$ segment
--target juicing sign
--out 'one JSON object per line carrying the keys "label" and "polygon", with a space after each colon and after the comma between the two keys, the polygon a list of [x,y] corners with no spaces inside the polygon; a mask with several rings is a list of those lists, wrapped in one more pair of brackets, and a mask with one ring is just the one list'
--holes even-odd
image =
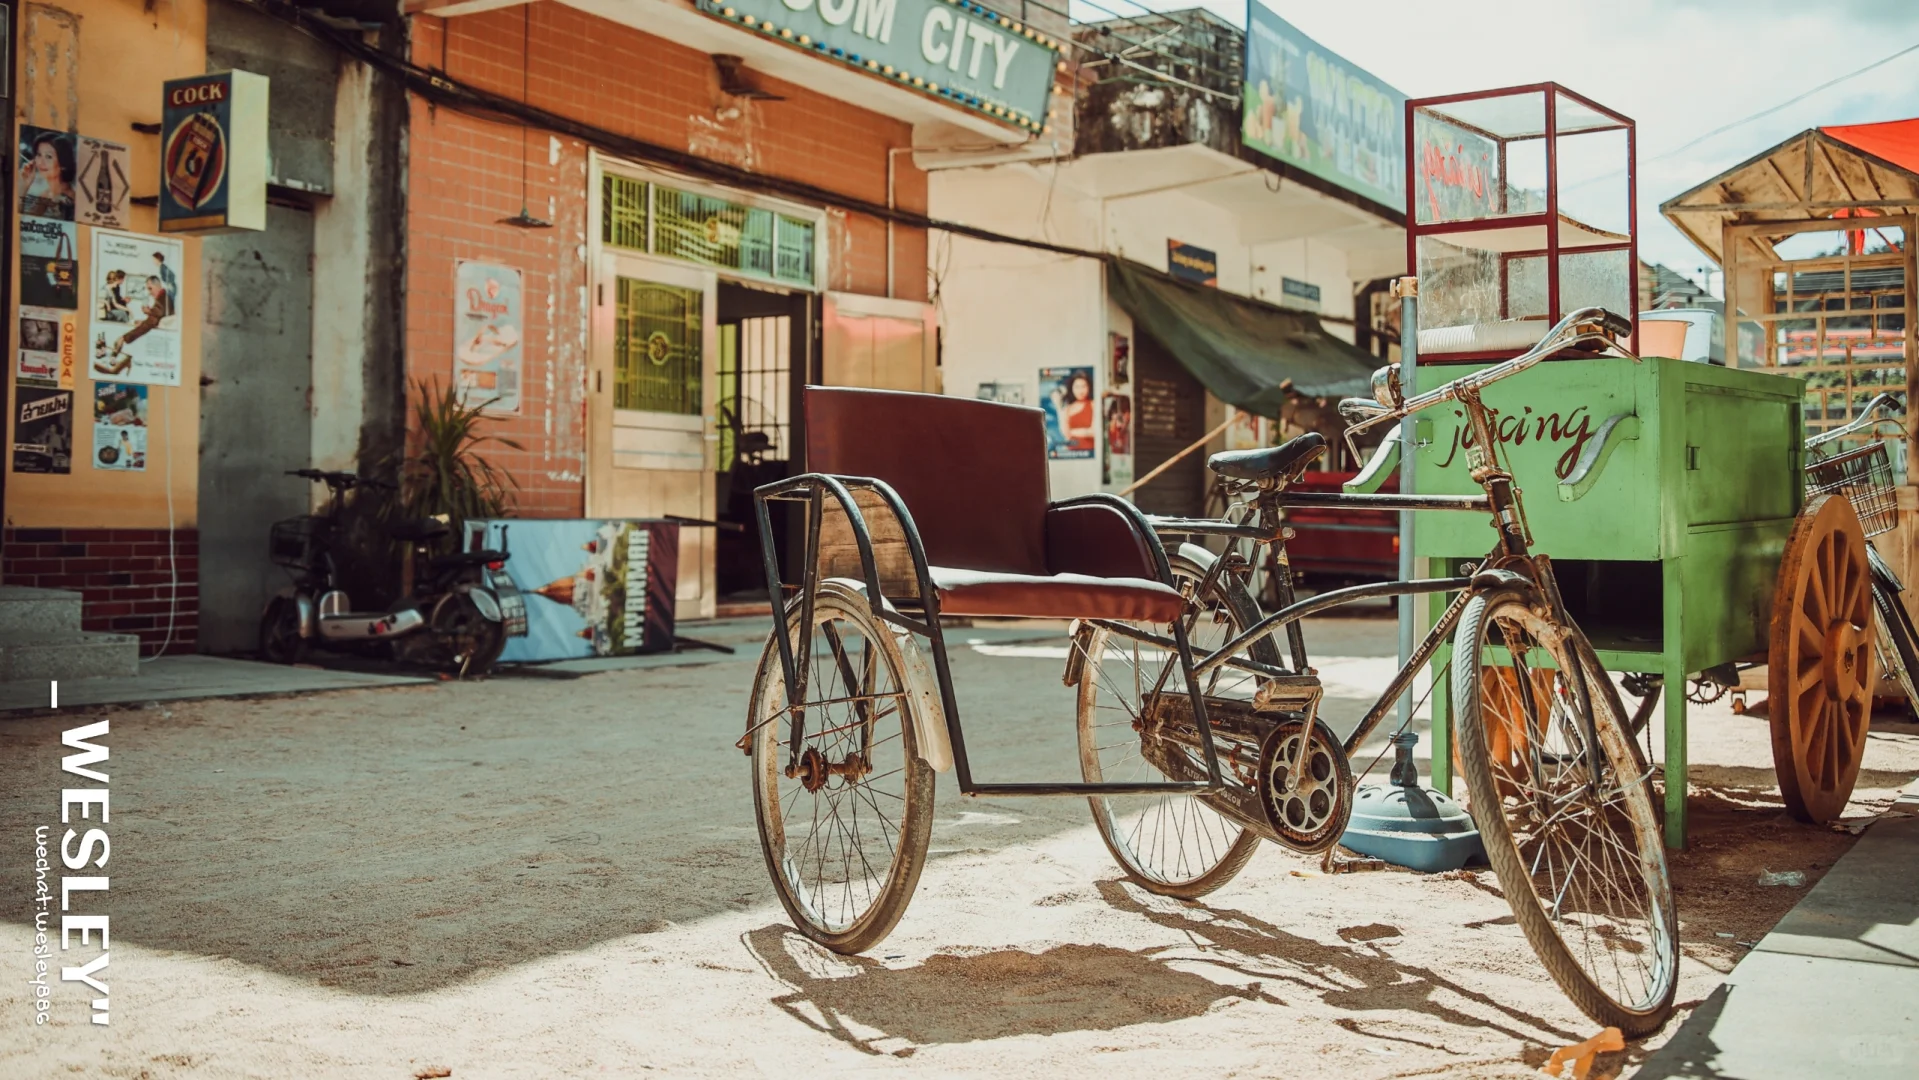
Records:
{"label": "juicing sign", "polygon": [[909,88],[1035,132],[1043,130],[1061,43],[1017,20],[964,0],[697,0],[703,11],[826,59],[849,65]]}
{"label": "juicing sign", "polygon": [[232,71],[165,82],[163,89],[159,214],[161,231],[205,233],[265,229],[268,170],[268,78],[245,72]]}

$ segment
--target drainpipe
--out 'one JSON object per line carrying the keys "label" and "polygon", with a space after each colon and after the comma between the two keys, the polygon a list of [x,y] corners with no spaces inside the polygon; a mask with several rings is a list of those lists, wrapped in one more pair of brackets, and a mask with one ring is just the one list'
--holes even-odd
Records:
{"label": "drainpipe", "polygon": [[[897,154],[914,152],[914,146],[888,148],[886,155],[886,205],[889,210],[895,209],[896,163]],[[886,223],[886,296],[892,299],[895,295],[895,262],[894,241],[895,225],[890,217]]]}

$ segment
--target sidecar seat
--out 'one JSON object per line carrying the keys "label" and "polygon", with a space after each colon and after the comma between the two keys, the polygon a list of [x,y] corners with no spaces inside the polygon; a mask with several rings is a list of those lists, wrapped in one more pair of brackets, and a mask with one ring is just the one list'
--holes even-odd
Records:
{"label": "sidecar seat", "polygon": [[[874,478],[891,485],[903,503],[922,544],[941,615],[1044,618],[1101,618],[1165,624],[1178,619],[1185,601],[1160,569],[1156,540],[1136,508],[1112,497],[1091,496],[1057,502],[1050,501],[1043,413],[1035,408],[932,394],[848,388],[806,387],[804,398],[806,469],[810,472]],[[871,529],[877,508],[862,508]]]}

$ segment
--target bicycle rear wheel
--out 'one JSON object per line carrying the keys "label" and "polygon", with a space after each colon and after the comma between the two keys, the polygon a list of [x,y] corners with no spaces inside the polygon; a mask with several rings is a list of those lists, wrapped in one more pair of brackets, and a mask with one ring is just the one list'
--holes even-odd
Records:
{"label": "bicycle rear wheel", "polygon": [[[770,636],[759,664],[748,715],[754,798],[763,854],[781,903],[802,934],[839,953],[858,953],[882,941],[902,916],[925,863],[933,812],[934,772],[921,757],[918,738],[923,698],[893,628],[875,616],[862,593],[834,580],[818,586],[809,633],[800,633],[798,609],[788,615],[796,652],[810,652],[810,675],[797,708],[790,708],[777,643]],[[801,725],[797,755],[793,745],[794,726]]]}
{"label": "bicycle rear wheel", "polygon": [[[1147,759],[1143,728],[1148,703],[1158,695],[1186,695],[1186,684],[1175,652],[1149,646],[1085,625],[1072,640],[1073,662],[1079,667],[1077,724],[1083,780],[1112,782],[1204,779],[1205,765],[1201,750],[1158,738],[1153,741],[1154,752],[1169,755],[1163,766]],[[1226,884],[1244,867],[1261,838],[1189,794],[1161,796],[1091,796],[1089,802],[1099,834],[1128,878],[1151,892],[1188,899],[1200,897]],[[1196,658],[1224,644],[1260,618],[1257,607],[1236,580],[1221,575],[1187,616],[1191,647]],[[1169,557],[1176,587],[1191,597],[1212,566],[1210,553],[1190,548]],[[1208,694],[1252,698],[1256,677],[1223,666],[1204,678],[1203,690]],[[1242,747],[1223,739],[1215,741],[1222,769],[1232,781],[1236,760],[1249,779],[1257,765],[1259,746]],[[1268,637],[1249,647],[1250,656],[1277,665],[1278,652]]]}
{"label": "bicycle rear wheel", "polygon": [[1591,1018],[1636,1037],[1660,1028],[1672,1011],[1678,971],[1677,922],[1661,836],[1650,793],[1650,770],[1635,753],[1616,691],[1580,630],[1555,619],[1533,592],[1502,591],[1473,598],[1456,632],[1453,662],[1454,711],[1473,815],[1509,906],[1536,953],[1565,993]]}

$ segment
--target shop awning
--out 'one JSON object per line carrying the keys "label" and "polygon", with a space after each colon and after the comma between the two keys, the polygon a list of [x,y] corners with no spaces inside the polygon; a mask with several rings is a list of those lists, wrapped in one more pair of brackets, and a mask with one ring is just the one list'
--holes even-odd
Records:
{"label": "shop awning", "polygon": [[1265,416],[1278,416],[1287,388],[1310,397],[1334,397],[1368,394],[1371,372],[1380,363],[1375,357],[1326,333],[1318,318],[1309,313],[1288,310],[1205,286],[1186,283],[1138,264],[1116,259],[1106,264],[1109,296],[1178,359],[1214,396],[1232,405]]}

